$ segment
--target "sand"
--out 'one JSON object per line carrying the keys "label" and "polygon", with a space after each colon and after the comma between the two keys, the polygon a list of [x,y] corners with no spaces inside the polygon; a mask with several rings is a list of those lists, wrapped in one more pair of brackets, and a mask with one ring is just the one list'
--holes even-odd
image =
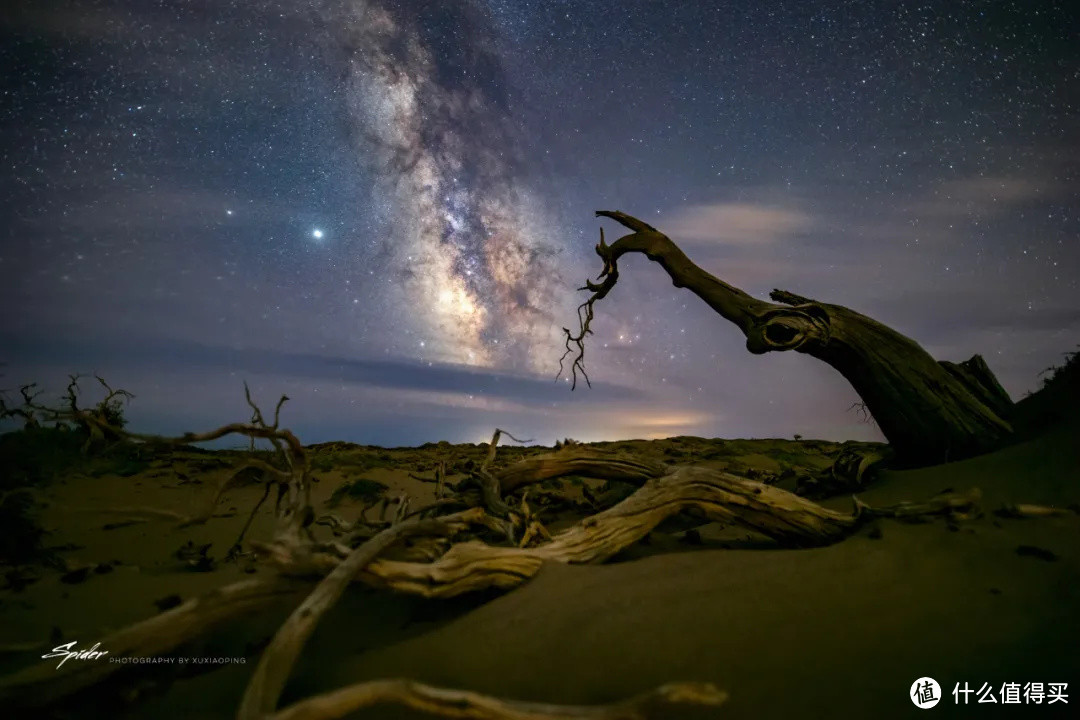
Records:
{"label": "sand", "polygon": [[[926,498],[946,489],[981,488],[985,515],[953,526],[942,520],[916,525],[887,521],[833,546],[809,550],[774,549],[759,540],[715,526],[703,529],[704,545],[695,548],[662,531],[604,566],[546,566],[535,579],[510,592],[432,602],[355,587],[324,620],[304,651],[284,698],[285,702],[352,682],[398,676],[521,699],[574,703],[607,702],[674,680],[709,680],[730,693],[731,701],[720,710],[672,712],[670,718],[905,717],[921,713],[907,697],[912,682],[923,675],[937,679],[947,696],[931,713],[947,716],[1066,716],[1080,701],[1039,707],[954,706],[953,684],[1069,682],[1070,695],[1080,689],[1080,516],[1004,520],[991,512],[1004,504],[1023,502],[1063,507],[1080,503],[1080,433],[1074,424],[981,458],[919,470],[887,472],[859,497],[873,506]],[[168,458],[134,476],[70,477],[46,488],[48,540],[71,567],[119,560],[112,570],[69,585],[53,570],[19,592],[0,591],[0,669],[6,672],[36,663],[56,633],[87,647],[122,625],[153,615],[155,601],[173,594],[186,598],[246,576],[238,566],[223,563],[210,572],[193,572],[172,555],[184,542],[211,543],[210,555],[221,557],[261,492],[255,485],[228,491],[217,509],[223,514],[201,527],[179,530],[166,518],[104,531],[103,525],[123,519],[103,508],[143,506],[196,515],[227,470],[202,452]],[[165,683],[119,709],[99,701],[81,707],[80,718],[230,718],[259,653],[249,640],[266,637],[289,609],[281,607],[233,626],[188,653],[246,658],[246,662]],[[819,468],[836,445],[811,442],[673,440],[618,444],[663,459],[775,474],[788,467]],[[409,478],[409,469],[430,467],[440,453],[482,453],[482,448],[377,449],[335,445],[314,450],[352,465],[323,462],[315,500],[321,505],[348,477],[375,479],[423,504],[432,498],[432,485]],[[357,713],[362,718],[423,718],[395,707]],[[262,511],[249,536],[268,537],[273,515]],[[349,499],[334,511],[348,517],[358,506]],[[851,500],[836,497],[824,504],[848,508]],[[163,668],[147,674],[159,680],[171,672]],[[1022,546],[1053,553],[1018,554]],[[539,450],[507,450],[508,457]]]}

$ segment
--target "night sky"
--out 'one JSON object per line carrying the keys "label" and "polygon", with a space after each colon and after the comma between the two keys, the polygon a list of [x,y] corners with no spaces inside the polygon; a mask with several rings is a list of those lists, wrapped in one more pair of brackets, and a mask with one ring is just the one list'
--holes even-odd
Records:
{"label": "night sky", "polygon": [[[72,372],[97,372],[136,395],[127,412],[134,429],[173,434],[248,419],[242,382],[269,408],[282,392],[292,397],[282,418],[306,443],[339,439],[385,446],[485,440],[496,426],[540,442],[670,436],[874,438],[877,432],[850,407],[858,398],[836,371],[798,352],[750,356],[741,333],[640,255],[622,260],[619,286],[599,304],[588,356],[592,390],[556,380],[564,326],[576,328],[577,288],[599,272],[597,209],[620,209],[656,225],[708,271],[760,298],[776,287],[861,311],[913,337],[938,359],[962,360],[981,352],[1015,399],[1038,387],[1038,373],[1080,343],[1080,20],[1069,2],[660,2],[628,0],[278,1],[27,0],[4,5],[0,35],[0,387],[38,381],[55,398]],[[609,241],[624,233],[606,220]]]}

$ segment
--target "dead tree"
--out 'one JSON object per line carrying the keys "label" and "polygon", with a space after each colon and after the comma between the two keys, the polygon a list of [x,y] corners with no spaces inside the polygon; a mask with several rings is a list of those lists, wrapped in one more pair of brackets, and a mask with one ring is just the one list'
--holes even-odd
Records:
{"label": "dead tree", "polygon": [[597,211],[597,215],[611,218],[633,231],[608,246],[602,237],[595,250],[605,264],[596,284],[588,280],[583,289],[593,293],[578,309],[579,329],[576,335],[566,328],[566,357],[574,356],[571,368],[575,387],[579,372],[588,383],[584,370],[584,339],[590,332],[594,303],[607,295],[618,281],[618,258],[628,253],[641,253],[664,268],[676,287],[689,289],[724,318],[735,324],[744,333],[750,353],[793,350],[821,359],[842,374],[856,390],[901,461],[910,465],[928,465],[980,454],[1002,446],[1013,433],[1008,417],[1013,403],[979,355],[963,363],[938,362],[910,338],[866,316],[842,306],[824,303],[781,290],[771,292],[772,302],[760,300],[706,272],[690,260],[674,242],[647,223],[618,211]]}

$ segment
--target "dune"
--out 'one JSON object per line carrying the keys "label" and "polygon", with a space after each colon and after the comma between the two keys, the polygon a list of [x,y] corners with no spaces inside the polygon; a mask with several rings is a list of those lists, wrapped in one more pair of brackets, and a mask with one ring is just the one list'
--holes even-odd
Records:
{"label": "dune", "polygon": [[[910,523],[881,519],[843,541],[824,547],[794,550],[717,524],[701,526],[692,541],[684,531],[693,522],[666,521],[641,542],[603,565],[546,564],[535,578],[508,592],[482,592],[444,600],[427,600],[354,585],[322,621],[303,652],[282,699],[285,704],[351,683],[395,676],[514,699],[573,704],[609,703],[674,680],[711,682],[731,695],[724,707],[673,709],[665,718],[904,717],[920,711],[907,699],[914,680],[929,676],[940,682],[944,698],[936,711],[950,715],[981,714],[986,705],[955,706],[953,687],[1035,682],[1075,684],[1080,672],[1080,516],[1080,449],[1076,422],[1059,422],[1021,443],[972,459],[921,469],[883,472],[859,497],[880,506],[978,487],[983,513],[969,519]],[[0,599],[0,668],[6,673],[44,662],[39,656],[62,641],[89,647],[111,632],[175,602],[269,569],[221,561],[262,492],[255,484],[227,489],[212,518],[202,526],[180,527],[178,520],[198,514],[230,467],[227,454],[179,450],[153,459],[135,473],[69,476],[44,488],[43,524],[60,565],[19,581],[11,572]],[[231,718],[265,641],[291,609],[288,598],[185,649],[183,655],[223,659],[216,665],[142,668],[103,689],[84,692],[75,706],[81,718]],[[484,446],[382,449],[338,444],[310,448],[319,471],[313,504],[348,516],[376,495],[409,495],[419,506],[434,499],[434,485],[416,476],[448,453],[480,460]],[[784,477],[784,470],[821,468],[840,445],[818,441],[674,439],[607,444],[650,458]],[[1052,516],[1015,518],[996,509],[1030,503],[1060,511]],[[357,712],[363,718],[429,717],[393,706]],[[269,506],[258,512],[248,537],[269,534],[274,518]],[[178,550],[208,545],[211,562],[200,568]],[[1038,708],[1039,717],[1065,715],[1071,700]],[[506,448],[510,460],[544,451],[540,448]],[[851,509],[850,497],[824,501],[829,508]]]}

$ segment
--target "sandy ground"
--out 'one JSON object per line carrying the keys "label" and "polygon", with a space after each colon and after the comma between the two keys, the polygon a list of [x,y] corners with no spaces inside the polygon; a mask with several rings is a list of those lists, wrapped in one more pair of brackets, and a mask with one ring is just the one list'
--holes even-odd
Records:
{"label": "sandy ground", "polygon": [[[853,717],[961,716],[1074,717],[1080,684],[1080,516],[1003,520],[991,512],[1005,503],[1029,502],[1064,507],[1080,502],[1080,433],[1075,425],[981,458],[922,470],[887,473],[859,497],[871,505],[927,498],[947,488],[981,488],[986,515],[951,528],[943,521],[914,525],[887,521],[834,546],[810,550],[767,549],[723,528],[706,528],[704,547],[691,548],[662,532],[605,566],[547,566],[534,580],[511,592],[436,602],[354,588],[322,622],[295,671],[284,701],[366,679],[401,676],[515,698],[573,703],[608,702],[675,680],[708,680],[731,693],[731,701],[720,710],[671,713],[670,718]],[[166,518],[106,530],[102,527],[128,517],[104,509],[146,507],[197,515],[227,470],[200,454],[176,457],[134,477],[72,477],[49,488],[44,522],[69,567],[119,561],[111,571],[71,585],[49,570],[21,592],[0,591],[0,671],[32,665],[57,636],[88,647],[112,630],[155,613],[155,602],[174,593],[184,599],[245,576],[236,565],[222,564],[210,572],[193,572],[172,555],[184,542],[212,543],[210,554],[221,557],[262,491],[253,485],[226,492],[215,518],[202,527],[179,530]],[[179,679],[121,713],[87,705],[79,717],[231,718],[259,650],[247,641],[268,633],[289,609],[282,607],[228,629],[188,653],[244,657],[247,663]],[[819,467],[835,445],[805,441],[675,441],[624,443],[627,448],[667,459],[776,474],[791,466]],[[423,504],[432,498],[433,485],[410,479],[406,469],[429,467],[439,453],[456,452],[443,447],[379,452],[387,467],[323,465],[315,500],[319,506],[349,477],[377,480]],[[980,686],[1030,682],[1069,682],[1069,705],[1005,707],[977,703],[956,707],[951,692],[956,683]],[[938,679],[946,698],[933,710],[920,711],[907,698],[911,682],[924,675]],[[269,507],[259,515],[248,537],[268,537],[273,522]],[[395,707],[358,713],[363,718],[422,718]],[[355,515],[356,504],[347,500],[336,511],[344,517]],[[1040,557],[1017,552],[1023,545],[1051,552]],[[850,508],[850,501],[840,497],[825,504]]]}

